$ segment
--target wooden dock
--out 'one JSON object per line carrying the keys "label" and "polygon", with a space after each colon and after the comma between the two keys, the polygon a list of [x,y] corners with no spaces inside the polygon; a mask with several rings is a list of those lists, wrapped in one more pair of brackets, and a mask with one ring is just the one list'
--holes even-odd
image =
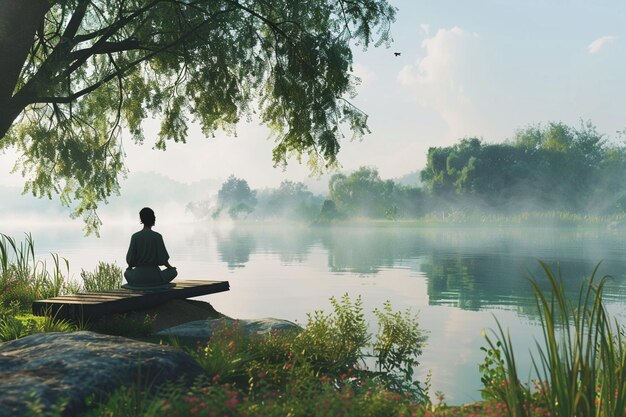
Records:
{"label": "wooden dock", "polygon": [[43,316],[53,316],[64,319],[81,320],[96,318],[103,315],[121,313],[153,307],[174,299],[182,299],[221,292],[228,291],[230,287],[228,281],[191,280],[182,281],[174,280],[175,287],[162,289],[140,290],[121,289],[104,292],[84,292],[66,296],[61,296],[43,300],[34,301],[32,305],[32,311],[34,315]]}

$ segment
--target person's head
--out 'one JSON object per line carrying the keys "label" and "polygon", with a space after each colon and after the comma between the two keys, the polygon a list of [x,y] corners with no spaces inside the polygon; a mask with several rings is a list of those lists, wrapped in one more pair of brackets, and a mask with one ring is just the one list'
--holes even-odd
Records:
{"label": "person's head", "polygon": [[154,211],[150,208],[146,207],[142,209],[141,209],[139,213],[141,223],[146,227],[150,227],[154,226],[155,222],[155,216]]}

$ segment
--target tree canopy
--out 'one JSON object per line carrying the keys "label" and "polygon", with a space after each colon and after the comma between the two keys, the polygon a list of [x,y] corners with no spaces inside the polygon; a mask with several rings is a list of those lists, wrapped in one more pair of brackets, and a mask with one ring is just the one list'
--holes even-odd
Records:
{"label": "tree canopy", "polygon": [[212,214],[216,217],[220,214],[222,210],[227,210],[232,218],[236,218],[242,213],[249,213],[253,211],[257,203],[256,192],[251,190],[246,180],[238,178],[231,174],[218,191],[218,206],[217,211]]}
{"label": "tree canopy", "polygon": [[272,159],[275,165],[285,165],[290,157],[307,157],[312,167],[335,165],[344,128],[356,136],[367,132],[366,115],[349,102],[357,79],[351,75],[352,55],[351,46],[387,43],[396,10],[385,0],[319,0],[311,1],[277,0],[1,0],[0,9],[0,150],[13,147],[22,155],[15,167],[26,177],[25,190],[42,197],[59,194],[63,204],[74,205],[74,216],[84,216],[89,230],[98,227],[97,205],[119,190],[119,178],[125,171],[120,135],[125,128],[136,142],[144,142],[142,122],[151,117],[160,119],[160,130],[153,146],[164,150],[168,141],[185,142],[190,121],[198,122],[208,137],[220,128],[233,133],[237,122],[254,114],[272,130],[275,143]]}
{"label": "tree canopy", "polygon": [[626,207],[626,186],[623,181],[626,174],[626,148],[608,142],[591,123],[582,123],[578,129],[562,123],[549,123],[544,126],[537,125],[518,130],[509,143],[487,144],[476,138],[467,138],[450,147],[429,148],[426,167],[421,171],[421,178],[432,195],[457,206],[469,203],[473,207],[496,211],[557,210],[587,213],[603,213],[622,212]]}
{"label": "tree canopy", "polygon": [[329,195],[339,211],[346,215],[355,217],[384,218],[393,220],[399,217],[416,217],[422,213],[423,193],[418,188],[401,185],[390,179],[382,181],[376,168],[369,167],[361,167],[348,175],[339,173],[332,176],[329,182]]}

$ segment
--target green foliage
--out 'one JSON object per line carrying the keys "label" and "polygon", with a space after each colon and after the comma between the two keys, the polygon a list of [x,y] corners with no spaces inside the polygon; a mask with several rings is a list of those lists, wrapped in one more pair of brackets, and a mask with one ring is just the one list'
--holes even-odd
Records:
{"label": "green foliage", "polygon": [[[420,355],[423,337],[412,313],[395,313],[388,302],[376,315],[381,320],[379,334],[373,346],[378,346],[378,355],[386,356],[378,371],[369,371],[360,366],[371,355],[368,351],[371,336],[368,332],[360,297],[353,301],[345,294],[341,299],[330,299],[334,311],[329,314],[317,311],[309,315],[307,325],[300,331],[275,332],[262,336],[252,336],[244,334],[238,322],[225,320],[214,327],[210,340],[190,352],[206,371],[206,376],[197,380],[191,387],[172,385],[160,389],[156,395],[147,399],[137,395],[136,388],[123,387],[111,396],[109,400],[85,415],[128,416],[128,410],[132,408],[135,416],[175,415],[226,416],[249,416],[253,415],[306,417],[355,416],[424,416],[425,406],[412,393],[401,390],[402,386],[387,384],[398,376],[405,378],[414,374],[406,368],[418,365],[413,355]],[[407,353],[408,358],[401,358],[402,351]],[[141,402],[133,401],[133,397],[142,398]]]}
{"label": "green foliage", "polygon": [[329,192],[331,200],[335,203],[339,211],[352,217],[384,218],[394,220],[400,217],[415,218],[422,214],[423,195],[419,189],[398,184],[391,180],[382,180],[375,168],[361,167],[347,176],[343,174],[334,174],[329,181]]}
{"label": "green foliage", "polygon": [[362,309],[362,302],[359,296],[353,304],[347,293],[339,300],[330,298],[334,311],[331,315],[320,310],[308,315],[307,324],[304,331],[300,333],[294,341],[294,351],[306,358],[314,368],[329,372],[344,372],[348,367],[352,367],[365,357],[365,348],[371,337],[368,332],[367,325]]}
{"label": "green foliage", "polygon": [[623,339],[624,328],[610,319],[602,301],[602,293],[607,277],[596,280],[597,266],[589,281],[582,283],[575,304],[566,297],[561,276],[542,263],[550,288],[549,294],[542,290],[536,280],[531,280],[543,334],[542,343],[537,342],[537,356],[533,356],[534,370],[538,378],[534,391],[520,382],[511,339],[503,330],[499,324],[495,342],[486,337],[491,350],[502,349],[503,360],[495,364],[497,375],[504,375],[504,384],[490,387],[495,395],[505,403],[513,416],[526,416],[531,415],[528,405],[531,400],[536,401],[553,416],[622,416],[626,407],[626,345]]}
{"label": "green foliage", "polygon": [[324,198],[314,195],[304,183],[286,180],[281,182],[280,186],[276,189],[262,190],[257,193],[257,197],[258,203],[252,215],[254,218],[267,219],[273,219],[275,218],[299,221],[310,221],[318,214]]}
{"label": "green foliage", "polygon": [[218,192],[218,208],[213,212],[212,216],[216,219],[224,210],[234,219],[252,212],[257,203],[256,196],[256,192],[251,190],[246,180],[234,177],[233,175],[230,175]]}
{"label": "green foliage", "polygon": [[83,417],[159,417],[163,415],[162,406],[161,402],[153,400],[150,395],[150,390],[145,387],[140,383],[128,386],[122,386],[110,395],[106,403],[106,407],[98,406],[80,415]]}
{"label": "green foliage", "polygon": [[23,323],[12,315],[4,314],[0,313],[0,342],[8,341],[18,339],[28,334]]}
{"label": "green foliage", "polygon": [[18,339],[35,333],[58,332],[67,332],[79,330],[78,326],[66,320],[58,319],[52,315],[40,316],[42,317],[21,313],[18,304],[14,303],[11,307],[0,311],[0,342]]}
{"label": "green foliage", "polygon": [[468,205],[487,213],[505,210],[509,212],[548,210],[608,214],[622,211],[620,193],[626,190],[621,179],[626,173],[626,147],[609,144],[591,123],[587,122],[576,128],[559,123],[549,123],[545,126],[530,126],[517,132],[512,142],[500,144],[485,144],[475,138],[465,138],[452,147],[429,148],[426,167],[421,172],[422,180],[439,204],[447,209],[462,209]]}
{"label": "green foliage", "polygon": [[[192,353],[207,371],[208,375],[218,375],[223,382],[253,385],[259,373],[263,374],[265,383],[281,387],[292,384],[297,380],[325,375],[338,381],[345,380],[348,374],[354,375],[351,384],[362,379],[373,379],[388,390],[424,400],[425,393],[413,379],[414,368],[418,365],[417,358],[421,353],[425,338],[417,322],[417,318],[408,311],[401,313],[393,311],[389,303],[385,303],[384,309],[374,311],[379,321],[379,329],[374,342],[370,344],[372,336],[368,331],[360,297],[353,301],[345,294],[340,300],[331,297],[332,313],[317,311],[309,315],[307,323],[303,330],[298,332],[276,333],[257,338],[244,335],[236,321],[216,327],[209,342]],[[377,363],[377,372],[365,370],[367,358],[374,358]],[[347,382],[338,382],[341,386]]]}
{"label": "green foliage", "polygon": [[244,334],[242,329],[237,320],[232,322],[214,323],[213,332],[207,344],[194,352],[194,356],[198,363],[204,368],[208,375],[218,375],[223,379],[229,381],[238,380],[246,376],[246,365],[259,356],[253,352],[252,340]]}
{"label": "green foliage", "polygon": [[0,233],[0,305],[7,305],[12,302],[17,301],[22,309],[30,309],[31,301],[67,294],[75,293],[79,287],[65,278],[62,265],[65,267],[65,276],[69,275],[69,263],[66,259],[62,259],[52,253],[53,265],[52,271],[48,270],[46,262],[35,258],[34,242],[31,235],[27,233],[24,241],[18,243],[15,239]]}
{"label": "green foliage", "polygon": [[[334,416],[371,417],[424,416],[423,407],[396,393],[389,391],[370,381],[364,382],[358,390],[348,385],[338,388],[334,382],[322,376],[299,380],[297,385],[291,386],[285,390],[270,389],[262,384],[258,387],[259,391],[248,391],[238,386],[220,382],[215,377],[212,381],[200,380],[191,387],[186,389],[175,386],[165,387],[154,397],[144,402],[142,410],[134,408],[132,389],[121,388],[105,403],[82,416],[122,417],[131,416],[141,417],[186,415],[242,417],[247,416],[282,417],[330,417]],[[133,409],[133,414],[128,413]]]}
{"label": "green foliage", "polygon": [[323,203],[318,217],[316,221],[318,223],[329,223],[335,220],[341,219],[345,217],[338,211],[336,205],[333,200],[326,199]]}
{"label": "green foliage", "polygon": [[506,368],[502,356],[502,343],[498,339],[492,346],[479,348],[486,353],[483,363],[479,365],[479,371],[481,375],[481,381],[484,387],[481,391],[482,398],[486,400],[495,400],[499,398],[498,393],[498,389],[502,387],[506,382]]}
{"label": "green foliage", "polygon": [[123,275],[122,268],[114,264],[99,262],[94,272],[88,272],[81,269],[80,275],[83,281],[83,284],[85,291],[95,292],[112,290],[121,288]]}
{"label": "green foliage", "polygon": [[96,230],[100,222],[96,213],[97,205],[119,191],[119,177],[125,173],[120,136],[123,127],[129,131],[136,142],[144,142],[142,122],[151,116],[162,121],[154,147],[165,150],[167,141],[184,142],[187,137],[189,119],[199,123],[205,135],[210,136],[219,129],[234,133],[236,123],[256,113],[271,130],[276,143],[272,156],[275,165],[284,165],[290,156],[301,160],[304,155],[315,169],[334,165],[344,134],[339,126],[347,126],[356,137],[367,133],[366,114],[349,102],[358,81],[351,73],[353,57],[350,45],[388,44],[390,24],[394,21],[396,9],[384,0],[295,2],[288,0],[247,3],[207,0],[189,3],[167,0],[147,3],[91,2],[50,2],[42,14],[32,14],[25,26],[35,28],[47,36],[30,36],[25,45],[26,57],[9,55],[1,65],[22,68],[19,79],[6,81],[15,88],[0,92],[0,104],[11,110],[0,116],[0,147],[14,146],[21,155],[17,169],[28,176],[25,189],[40,197],[58,193],[63,204],[74,205],[74,215],[85,219],[88,232]]}
{"label": "green foliage", "polygon": [[415,368],[419,365],[418,358],[421,354],[427,338],[423,331],[418,327],[418,316],[411,314],[410,309],[403,312],[394,312],[388,300],[384,305],[382,310],[376,309],[374,313],[378,319],[379,329],[373,346],[373,350],[377,361],[377,367],[382,377],[389,388],[402,393],[408,392],[416,396],[424,395],[418,381],[413,378]]}

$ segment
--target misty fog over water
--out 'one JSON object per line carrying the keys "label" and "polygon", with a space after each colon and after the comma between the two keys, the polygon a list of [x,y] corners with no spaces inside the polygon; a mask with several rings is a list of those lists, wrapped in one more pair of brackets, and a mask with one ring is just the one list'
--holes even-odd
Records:
{"label": "misty fog over water", "polygon": [[[448,403],[455,404],[478,400],[481,386],[478,367],[483,358],[482,329],[496,328],[493,315],[510,328],[521,365],[529,369],[528,353],[540,331],[528,278],[531,273],[542,283],[539,258],[560,269],[570,294],[574,295],[582,278],[590,274],[600,260],[600,273],[614,276],[606,288],[605,301],[621,323],[626,321],[626,237],[623,233],[600,230],[520,228],[425,228],[389,225],[353,227],[281,227],[269,224],[204,223],[160,224],[158,220],[156,230],[163,234],[173,265],[178,267],[180,279],[212,279],[230,281],[231,291],[202,298],[226,315],[238,318],[278,317],[305,323],[308,313],[318,309],[330,311],[329,297],[348,293],[352,298],[362,295],[365,310],[373,325],[376,321],[370,313],[388,299],[395,309],[419,311],[421,326],[429,332],[428,346],[421,359],[418,375],[423,378],[429,369],[433,371],[433,390],[444,390]],[[122,267],[130,235],[139,226],[129,223],[103,228],[101,239],[85,238],[76,227],[43,226],[30,228],[38,257],[51,262],[50,251],[70,260],[70,277],[79,279],[80,269],[93,270],[99,261],[114,262]],[[21,239],[23,232],[4,225],[2,232]]]}

